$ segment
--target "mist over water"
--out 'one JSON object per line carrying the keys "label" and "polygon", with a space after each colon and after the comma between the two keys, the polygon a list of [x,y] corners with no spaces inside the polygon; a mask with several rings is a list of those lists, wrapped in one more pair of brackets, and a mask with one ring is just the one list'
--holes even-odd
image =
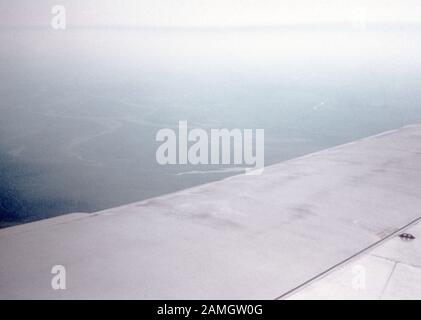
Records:
{"label": "mist over water", "polygon": [[[272,29],[268,28],[208,29],[125,29],[77,28],[60,31],[45,29],[1,29],[0,76],[0,227],[72,212],[91,212],[160,195],[226,177],[237,172],[228,170],[217,172],[223,166],[158,165],[155,159],[157,131],[162,128],[176,128],[179,120],[187,120],[190,128],[265,129],[265,161],[268,165],[384,131],[421,121],[421,30],[413,27],[396,26],[385,29],[318,28]],[[210,173],[179,174],[204,170]]]}

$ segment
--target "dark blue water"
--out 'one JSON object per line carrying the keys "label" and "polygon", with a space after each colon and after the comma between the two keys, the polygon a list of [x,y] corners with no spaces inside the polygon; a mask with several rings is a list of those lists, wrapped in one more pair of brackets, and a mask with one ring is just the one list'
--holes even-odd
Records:
{"label": "dark blue water", "polygon": [[[265,163],[270,164],[418,121],[421,117],[421,32],[415,28],[397,28],[356,30],[346,29],[248,29],[214,30],[70,29],[63,31],[44,29],[3,29],[0,33],[2,48],[0,55],[1,84],[0,91],[0,227],[72,212],[90,212],[135,201],[223,178],[233,173],[218,170],[218,166],[159,166],[155,160],[156,143],[155,134],[160,128],[175,128],[179,120],[187,120],[190,127],[211,128],[265,128]],[[210,171],[210,173],[179,174],[192,171]]]}

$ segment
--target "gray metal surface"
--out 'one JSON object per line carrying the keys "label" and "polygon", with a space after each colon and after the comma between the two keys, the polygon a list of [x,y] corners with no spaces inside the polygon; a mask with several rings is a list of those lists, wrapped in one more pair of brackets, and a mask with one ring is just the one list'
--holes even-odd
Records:
{"label": "gray metal surface", "polygon": [[397,235],[381,244],[374,249],[364,253],[351,261],[339,267],[308,285],[298,289],[285,298],[290,299],[402,299],[421,299],[421,222],[419,221],[404,230],[416,238],[412,240],[403,240]]}
{"label": "gray metal surface", "polygon": [[[78,214],[0,230],[0,298],[164,298],[273,299],[385,237],[421,215],[421,125],[415,125],[309,155],[266,168],[261,176],[238,176],[164,196],[88,215]],[[67,290],[52,290],[50,270],[54,264],[66,267]]]}

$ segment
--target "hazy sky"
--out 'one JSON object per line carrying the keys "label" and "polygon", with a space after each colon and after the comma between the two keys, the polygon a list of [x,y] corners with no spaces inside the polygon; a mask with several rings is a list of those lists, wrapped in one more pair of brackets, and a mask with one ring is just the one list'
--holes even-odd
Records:
{"label": "hazy sky", "polygon": [[128,0],[122,1],[108,0],[0,0],[0,26],[22,26],[49,25],[51,17],[51,7],[56,4],[64,5],[67,12],[67,25],[98,26],[246,26],[260,26],[307,23],[338,23],[349,22],[354,19],[365,18],[368,23],[417,23],[421,21],[421,0],[415,0],[319,0],[148,0]]}

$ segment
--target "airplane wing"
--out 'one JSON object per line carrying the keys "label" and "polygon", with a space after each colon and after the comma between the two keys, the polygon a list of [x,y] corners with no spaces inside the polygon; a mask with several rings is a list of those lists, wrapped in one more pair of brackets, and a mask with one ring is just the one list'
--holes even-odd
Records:
{"label": "airplane wing", "polygon": [[[421,298],[421,222],[421,125],[413,125],[267,167],[261,176],[241,175],[148,200],[90,214],[72,214],[0,230],[0,298],[41,298],[56,299],[71,298],[200,299],[355,298],[398,298],[402,297]],[[54,265],[62,265],[66,271],[66,290],[53,290],[51,284]],[[403,232],[416,238],[400,236]]]}

